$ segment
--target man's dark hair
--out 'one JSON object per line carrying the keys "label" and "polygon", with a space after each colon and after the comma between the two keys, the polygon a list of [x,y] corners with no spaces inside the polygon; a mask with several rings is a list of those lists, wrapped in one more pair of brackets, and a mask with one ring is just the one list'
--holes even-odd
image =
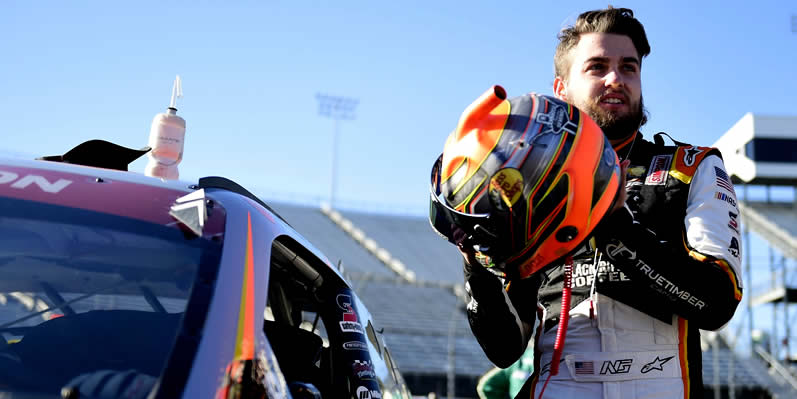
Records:
{"label": "man's dark hair", "polygon": [[573,26],[563,29],[558,36],[559,41],[554,58],[555,75],[566,80],[571,64],[570,51],[579,43],[581,33],[608,33],[624,35],[630,38],[637,51],[640,61],[650,53],[650,48],[643,25],[633,16],[633,11],[626,8],[614,8],[610,6],[606,9],[589,11],[580,14]]}

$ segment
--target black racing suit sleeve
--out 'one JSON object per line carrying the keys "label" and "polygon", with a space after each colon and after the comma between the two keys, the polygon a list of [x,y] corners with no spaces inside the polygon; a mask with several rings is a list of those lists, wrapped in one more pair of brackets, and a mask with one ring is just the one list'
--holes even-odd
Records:
{"label": "black racing suit sleeve", "polygon": [[677,248],[659,239],[654,232],[646,228],[637,220],[627,203],[623,208],[612,213],[599,225],[595,235],[598,248],[620,269],[636,281],[649,287],[652,300],[661,299],[662,306],[668,306],[672,312],[696,324],[698,328],[706,330],[717,330],[727,323],[732,317],[740,301],[734,295],[734,286],[727,273],[718,264],[692,257],[683,247]]}
{"label": "black racing suit sleeve", "polygon": [[464,262],[465,285],[468,296],[467,313],[470,326],[473,333],[489,360],[499,367],[507,368],[523,355],[530,339],[536,316],[537,292],[540,285],[534,277],[518,280],[505,284],[503,280],[481,265],[472,266],[467,262]]}

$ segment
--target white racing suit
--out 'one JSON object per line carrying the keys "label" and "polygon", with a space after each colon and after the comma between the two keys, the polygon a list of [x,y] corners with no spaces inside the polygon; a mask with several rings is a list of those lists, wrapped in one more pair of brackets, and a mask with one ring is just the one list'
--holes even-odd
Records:
{"label": "white racing suit", "polygon": [[[742,296],[740,261],[741,249],[735,194],[717,149],[685,145],[665,147],[657,134],[655,144],[643,139],[638,132],[632,143],[617,151],[622,159],[630,151],[626,190],[629,195],[624,208],[606,217],[597,228],[593,238],[573,256],[572,295],[569,323],[558,375],[552,376],[544,392],[544,398],[681,398],[703,398],[702,363],[699,329],[718,330],[731,319]],[[526,279],[508,282],[497,277],[481,266],[465,264],[466,289],[471,298],[468,308],[468,318],[474,334],[490,360],[500,367],[507,367],[523,353],[530,339],[535,346],[535,370],[517,398],[538,398],[548,376],[560,314],[564,267],[560,264],[550,266]]]}

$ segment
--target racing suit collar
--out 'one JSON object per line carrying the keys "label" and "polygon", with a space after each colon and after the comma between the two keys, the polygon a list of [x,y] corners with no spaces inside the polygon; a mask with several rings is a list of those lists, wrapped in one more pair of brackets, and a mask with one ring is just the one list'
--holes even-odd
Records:
{"label": "racing suit collar", "polygon": [[641,132],[637,130],[632,134],[624,140],[612,145],[617,154],[619,159],[624,160],[628,158],[633,147],[633,143],[638,140],[642,140],[643,136]]}

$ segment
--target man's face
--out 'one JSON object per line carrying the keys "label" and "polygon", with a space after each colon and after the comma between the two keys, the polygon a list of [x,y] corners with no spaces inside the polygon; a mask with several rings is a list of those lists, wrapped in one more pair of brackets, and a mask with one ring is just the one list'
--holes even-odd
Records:
{"label": "man's face", "polygon": [[554,83],[554,90],[557,97],[571,103],[587,113],[602,129],[604,133],[610,140],[618,141],[634,133],[639,127],[644,115],[641,92],[641,63],[632,41],[628,36],[616,34],[588,33],[580,36],[579,42],[569,53],[571,63],[567,78],[557,77]]}

